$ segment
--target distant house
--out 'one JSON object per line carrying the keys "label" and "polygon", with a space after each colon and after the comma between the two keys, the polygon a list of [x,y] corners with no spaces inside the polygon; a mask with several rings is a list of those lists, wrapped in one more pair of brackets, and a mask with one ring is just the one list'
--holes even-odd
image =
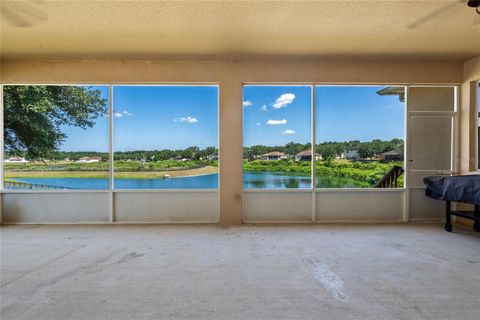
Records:
{"label": "distant house", "polygon": [[[295,155],[295,160],[298,161],[311,161],[312,159],[312,151],[310,150],[305,150]],[[316,160],[318,160],[322,159],[322,156],[320,154],[316,154]]]}
{"label": "distant house", "polygon": [[261,158],[261,160],[276,160],[285,159],[287,158],[284,152],[273,151],[262,155]]}
{"label": "distant house", "polygon": [[102,160],[102,158],[100,157],[83,157],[76,161],[78,163],[94,163],[101,162]]}
{"label": "distant house", "polygon": [[402,161],[403,159],[403,154],[397,151],[392,151],[385,152],[381,154],[380,155],[380,159],[383,161]]}
{"label": "distant house", "polygon": [[209,155],[208,154],[207,159],[212,161],[213,160],[218,160],[218,158],[219,160],[218,155]]}
{"label": "distant house", "polygon": [[345,158],[348,160],[359,160],[360,158],[360,156],[359,151],[357,147],[353,147],[345,151]]}
{"label": "distant house", "polygon": [[4,162],[7,163],[17,163],[19,164],[26,163],[30,162],[23,157],[10,157],[10,158],[5,160]]}

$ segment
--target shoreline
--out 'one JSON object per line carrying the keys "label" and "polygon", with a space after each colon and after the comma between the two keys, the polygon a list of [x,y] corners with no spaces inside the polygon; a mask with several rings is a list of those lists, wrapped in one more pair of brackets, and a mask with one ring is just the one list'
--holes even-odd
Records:
{"label": "shoreline", "polygon": [[[142,171],[126,172],[120,171],[114,173],[114,179],[172,179],[176,178],[200,176],[218,173],[218,168],[208,166],[200,168],[171,171]],[[8,172],[5,172],[5,179],[15,180],[13,179],[45,178],[68,178],[72,179],[77,178],[91,179],[95,178],[100,179],[108,179],[109,175],[108,171],[28,171]],[[169,175],[169,178],[165,178],[164,175]]]}

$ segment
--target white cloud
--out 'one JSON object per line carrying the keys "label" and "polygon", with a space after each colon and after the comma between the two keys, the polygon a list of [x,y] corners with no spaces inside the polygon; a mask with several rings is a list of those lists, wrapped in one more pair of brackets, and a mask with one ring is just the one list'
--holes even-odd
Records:
{"label": "white cloud", "polygon": [[262,111],[268,111],[267,106],[268,105],[263,105],[261,108]]}
{"label": "white cloud", "polygon": [[178,122],[191,123],[198,123],[198,122],[197,118],[189,116],[187,117],[182,117],[177,120],[178,119],[173,119],[174,122]]}
{"label": "white cloud", "polygon": [[242,102],[243,107],[247,107],[252,106],[252,102],[248,100]]}
{"label": "white cloud", "polygon": [[125,116],[132,116],[133,114],[126,110],[122,111],[114,111],[113,115],[116,117],[120,117],[118,118]]}
{"label": "white cloud", "polygon": [[280,133],[287,135],[291,135],[295,134],[295,130],[288,129],[283,131]]}
{"label": "white cloud", "polygon": [[287,121],[286,119],[278,120],[274,120],[270,119],[265,123],[268,125],[284,125],[288,122]]}
{"label": "white cloud", "polygon": [[276,100],[272,105],[275,109],[279,109],[287,106],[287,105],[292,103],[295,98],[295,95],[291,93],[286,93],[284,94],[283,94],[278,98]]}

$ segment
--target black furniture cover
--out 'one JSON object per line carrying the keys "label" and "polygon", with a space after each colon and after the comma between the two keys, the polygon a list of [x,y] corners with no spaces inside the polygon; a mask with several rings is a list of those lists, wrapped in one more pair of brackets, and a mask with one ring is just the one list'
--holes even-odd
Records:
{"label": "black furniture cover", "polygon": [[462,202],[480,205],[480,175],[461,175],[457,176],[431,176],[427,177],[423,180],[427,187],[425,193],[429,197],[435,199],[447,201]]}

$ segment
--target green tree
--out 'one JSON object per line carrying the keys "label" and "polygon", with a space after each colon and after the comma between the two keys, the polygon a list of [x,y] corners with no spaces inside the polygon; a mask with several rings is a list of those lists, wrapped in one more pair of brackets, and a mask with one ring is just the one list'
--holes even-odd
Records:
{"label": "green tree", "polygon": [[70,86],[4,86],[4,145],[7,153],[24,155],[29,159],[39,159],[48,157],[50,153],[58,149],[67,136],[62,130],[62,126],[73,126],[83,128],[92,127],[99,116],[106,115],[108,111],[106,99],[101,98],[101,92],[90,87]]}
{"label": "green tree", "polygon": [[373,157],[375,154],[375,153],[372,147],[372,144],[368,142],[364,143],[361,143],[358,150],[360,157],[364,159]]}
{"label": "green tree", "polygon": [[287,143],[284,148],[286,154],[291,155],[289,156],[294,156],[298,153],[305,150],[305,145],[299,143],[291,142],[289,143]]}
{"label": "green tree", "polygon": [[380,153],[384,152],[385,148],[384,149],[384,144],[381,140],[377,139],[374,139],[370,144],[370,149],[372,152],[374,156],[378,156]]}
{"label": "green tree", "polygon": [[335,144],[331,143],[324,143],[317,146],[317,153],[321,154],[324,158],[333,158],[337,155],[336,146]]}

